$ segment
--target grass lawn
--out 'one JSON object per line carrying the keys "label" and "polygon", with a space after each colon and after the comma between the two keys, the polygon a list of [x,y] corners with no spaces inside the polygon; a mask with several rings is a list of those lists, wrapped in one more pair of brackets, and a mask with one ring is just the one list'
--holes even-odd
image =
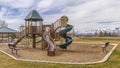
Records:
{"label": "grass lawn", "polygon": [[[14,60],[6,55],[0,52],[0,68],[120,68],[120,47],[118,44],[118,46],[115,51],[114,51],[110,57],[110,59],[106,62],[98,64],[90,65],[70,65],[68,64],[69,65],[63,64],[58,64],[46,63],[32,62],[18,61]],[[120,44],[120,38],[77,38],[79,39],[75,39],[74,41],[87,42],[104,42],[108,41],[112,43],[115,43]]]}

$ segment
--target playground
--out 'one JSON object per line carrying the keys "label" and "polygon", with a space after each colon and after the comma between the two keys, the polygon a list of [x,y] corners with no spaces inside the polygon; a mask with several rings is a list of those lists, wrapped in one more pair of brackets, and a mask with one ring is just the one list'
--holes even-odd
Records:
{"label": "playground", "polygon": [[66,49],[68,50],[63,50],[59,48],[59,46],[56,47],[56,51],[55,56],[50,56],[46,55],[47,53],[47,51],[46,50],[42,50],[41,47],[42,46],[37,46],[37,48],[35,49],[31,48],[33,47],[28,46],[24,46],[19,44],[19,47],[20,49],[17,55],[16,55],[15,51],[14,53],[11,53],[11,51],[8,47],[7,45],[0,45],[0,50],[2,50],[11,55],[17,58],[18,59],[31,60],[44,62],[48,61],[46,62],[51,62],[56,63],[54,62],[61,63],[84,63],[93,62],[97,62],[103,59],[106,55],[106,54],[110,52],[110,50],[115,46],[108,46],[107,49],[107,53],[102,53],[101,49],[100,45],[101,47],[101,44],[97,44],[97,45],[94,43],[89,44],[87,43],[73,43]]}
{"label": "playground", "polygon": [[[60,67],[65,68],[105,68],[103,67],[108,68],[118,68],[120,67],[119,62],[120,62],[119,58],[120,56],[119,54],[120,50],[120,46],[118,45],[117,47],[108,60],[109,61],[103,62],[105,63],[101,63],[90,65],[92,64],[88,65],[83,65],[79,64],[79,65],[74,64],[76,65],[72,64],[73,65],[69,64],[59,64],[53,63],[35,62],[28,61],[28,62],[25,61],[15,60],[7,55],[3,54],[5,53],[0,52],[0,57],[1,59],[0,58],[1,63],[0,61],[0,66],[3,68],[10,68],[8,67],[17,68],[17,67],[24,68],[52,68],[56,67],[57,68],[62,68]],[[77,41],[84,42],[88,43],[86,42],[90,42],[97,43],[95,42],[100,43],[104,43],[105,41],[109,41],[112,43],[115,43],[120,44],[119,39],[120,38],[112,38],[114,39],[109,38],[109,40],[108,40],[108,36],[107,38],[94,38],[88,39],[90,38],[79,39],[79,40],[77,39]],[[55,56],[50,56],[51,58],[53,57],[57,57]],[[8,47],[7,46],[7,43],[6,46],[8,48],[9,52],[10,51]],[[1,45],[3,46],[3,44],[1,44],[0,46],[1,49]],[[48,57],[46,54],[44,55]],[[18,53],[19,55],[20,50]],[[75,42],[76,40],[76,39],[74,40]],[[100,53],[101,55],[103,54],[101,53]],[[87,50],[86,48],[85,51]],[[40,49],[39,51],[41,51]],[[63,53],[65,53],[64,51]],[[62,53],[61,55],[63,55]],[[80,58],[81,60],[81,57]]]}
{"label": "playground", "polygon": [[[25,18],[25,26],[22,26],[20,32],[20,34],[19,38],[18,38],[12,42],[7,44],[4,44],[0,45],[0,50],[11,57],[20,60],[34,61],[43,62],[61,63],[70,64],[91,64],[100,62],[102,59],[102,62],[107,60],[111,54],[114,49],[115,49],[117,44],[115,44],[108,42],[101,43],[95,42],[97,43],[83,42],[78,42],[74,41],[73,34],[74,33],[69,31],[72,31],[74,27],[68,23],[69,19],[67,16],[63,16],[61,17],[57,20],[51,24],[44,24],[42,17],[39,14],[36,10],[32,10]],[[104,57],[108,56],[107,57],[107,58]]]}

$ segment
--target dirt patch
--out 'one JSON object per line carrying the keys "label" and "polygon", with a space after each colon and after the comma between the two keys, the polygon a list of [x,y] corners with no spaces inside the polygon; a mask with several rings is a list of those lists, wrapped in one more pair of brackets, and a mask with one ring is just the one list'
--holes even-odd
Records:
{"label": "dirt patch", "polygon": [[38,47],[34,49],[32,47],[28,46],[27,47],[22,45],[18,45],[18,47],[21,49],[18,51],[18,55],[11,53],[11,51],[7,45],[8,44],[1,44],[0,46],[0,50],[2,50],[16,57],[16,58],[23,59],[37,60],[44,61],[49,61],[64,62],[80,62],[78,63],[83,62],[93,62],[100,61],[113,47],[114,46],[108,46],[107,49],[107,53],[102,53],[101,44],[96,44],[92,43],[94,44],[82,43],[72,43],[72,44],[68,46],[67,50],[60,49],[57,45],[56,50],[56,55],[54,56],[47,56],[47,50],[42,50],[40,45],[36,46]]}

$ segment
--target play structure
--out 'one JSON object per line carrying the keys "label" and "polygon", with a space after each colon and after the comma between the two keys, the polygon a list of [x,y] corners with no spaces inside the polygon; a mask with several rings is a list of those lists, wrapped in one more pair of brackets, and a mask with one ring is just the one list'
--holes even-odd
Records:
{"label": "play structure", "polygon": [[33,10],[26,16],[25,21],[25,25],[26,26],[22,27],[21,32],[20,36],[21,34],[21,36],[18,40],[11,44],[7,44],[10,46],[8,47],[13,47],[14,50],[16,48],[18,43],[25,37],[29,37],[32,38],[32,47],[35,48],[36,48],[36,39],[37,37],[41,37],[40,41],[42,44],[42,50],[46,50],[44,49],[47,48],[47,55],[51,56],[55,55],[56,44],[55,43],[56,39],[58,41],[62,40],[60,39],[63,38],[65,39],[65,43],[63,43],[59,45],[58,46],[63,49],[67,49],[67,46],[71,44],[72,42],[72,37],[68,36],[67,33],[68,32],[72,30],[73,26],[69,24],[67,24],[68,20],[68,17],[67,16],[63,16],[59,19],[53,23],[48,25],[44,25],[43,20],[42,18],[36,10]]}

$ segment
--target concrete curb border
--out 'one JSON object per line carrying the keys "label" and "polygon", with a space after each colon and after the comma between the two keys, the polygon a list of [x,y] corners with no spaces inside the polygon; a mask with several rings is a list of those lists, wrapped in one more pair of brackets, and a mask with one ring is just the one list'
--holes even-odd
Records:
{"label": "concrete curb border", "polygon": [[80,62],[82,63],[74,62],[63,62],[49,61],[45,61],[35,60],[23,59],[19,59],[11,55],[4,51],[0,50],[0,52],[1,52],[7,55],[13,59],[16,60],[24,61],[37,62],[43,62],[50,63],[54,63],[67,64],[93,64],[102,63],[108,60],[110,56],[115,49],[118,45],[119,44],[110,44],[114,46],[111,50],[102,60],[94,62]]}

